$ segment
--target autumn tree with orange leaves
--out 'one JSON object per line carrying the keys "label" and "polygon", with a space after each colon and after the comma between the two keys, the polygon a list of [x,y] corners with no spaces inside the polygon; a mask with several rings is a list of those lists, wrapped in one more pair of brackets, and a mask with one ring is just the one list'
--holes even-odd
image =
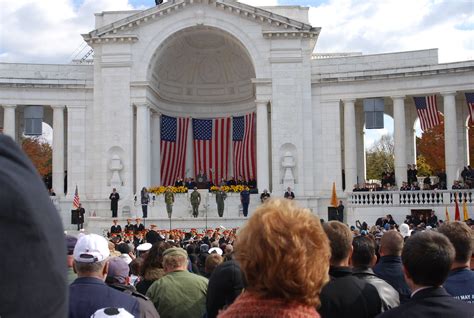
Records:
{"label": "autumn tree with orange leaves", "polygon": [[52,170],[52,147],[45,141],[40,138],[36,137],[28,137],[22,139],[22,146],[23,150],[28,156],[33,163],[36,168],[41,176],[44,177],[51,174]]}

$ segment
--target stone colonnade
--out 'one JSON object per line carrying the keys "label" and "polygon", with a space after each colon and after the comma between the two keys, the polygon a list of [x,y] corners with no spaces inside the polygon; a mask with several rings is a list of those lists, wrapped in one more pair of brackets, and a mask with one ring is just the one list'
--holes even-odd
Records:
{"label": "stone colonnade", "polygon": [[[459,178],[458,171],[460,167],[458,165],[458,141],[457,137],[458,133],[457,117],[455,101],[456,91],[441,92],[444,105],[445,140],[450,142],[445,143],[446,172],[447,178],[447,186],[452,185],[454,181]],[[390,97],[393,101],[394,136],[395,166],[395,174],[397,186],[401,186],[402,181],[406,181],[407,159],[407,146],[412,144],[406,139],[406,115],[405,98],[408,96],[400,95],[395,95]],[[346,191],[350,191],[353,185],[357,183],[357,153],[356,138],[357,134],[356,127],[355,104],[356,99],[343,99],[344,111],[344,161],[345,173]]]}

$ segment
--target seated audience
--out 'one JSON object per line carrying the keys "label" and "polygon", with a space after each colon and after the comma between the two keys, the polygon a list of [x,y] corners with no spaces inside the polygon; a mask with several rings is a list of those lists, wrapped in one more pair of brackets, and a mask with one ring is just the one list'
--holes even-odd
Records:
{"label": "seated audience", "polygon": [[349,266],[349,262],[352,252],[352,243],[353,237],[349,227],[338,221],[331,221],[324,224],[324,229],[329,240],[331,249],[330,268],[329,273],[331,280],[323,289],[321,293],[321,306],[319,312],[323,318],[327,318],[336,317],[340,318],[349,317],[354,318],[361,317],[374,317],[381,312],[382,304],[380,297],[376,288],[372,285],[352,275],[352,270]]}
{"label": "seated audience", "polygon": [[413,292],[409,301],[395,308],[380,314],[380,318],[402,317],[419,318],[445,318],[449,317],[458,318],[472,318],[474,313],[474,305],[455,299],[450,295],[446,291],[442,286],[448,275],[454,259],[455,253],[453,246],[449,241],[447,237],[439,233],[432,231],[425,231],[416,234],[410,237],[405,244],[402,254],[402,259],[405,277],[408,284]]}
{"label": "seated audience", "polygon": [[307,209],[302,208],[290,200],[279,199],[268,201],[257,209],[240,233],[235,246],[235,256],[243,271],[247,282],[246,290],[223,312],[218,316],[223,318],[236,317],[318,317],[315,307],[320,303],[319,298],[322,286],[328,281],[328,270],[330,253],[327,238],[324,234],[319,220]]}
{"label": "seated audience", "polygon": [[458,299],[470,303],[474,303],[474,272],[470,270],[470,262],[473,251],[473,230],[468,227],[465,223],[457,221],[443,224],[439,229],[439,232],[447,237],[453,245],[455,250],[455,258],[452,264],[450,272],[443,286],[449,294]]}

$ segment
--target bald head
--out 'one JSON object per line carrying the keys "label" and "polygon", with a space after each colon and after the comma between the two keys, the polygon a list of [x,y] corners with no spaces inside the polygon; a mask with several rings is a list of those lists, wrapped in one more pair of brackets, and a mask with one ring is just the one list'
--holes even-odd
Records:
{"label": "bald head", "polygon": [[380,243],[380,256],[401,256],[402,251],[404,243],[403,237],[398,231],[394,230],[390,230],[385,233],[382,237]]}

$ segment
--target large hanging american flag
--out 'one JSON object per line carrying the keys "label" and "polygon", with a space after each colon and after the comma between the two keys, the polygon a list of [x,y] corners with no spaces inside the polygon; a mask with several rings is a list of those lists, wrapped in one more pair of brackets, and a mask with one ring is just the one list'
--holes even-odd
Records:
{"label": "large hanging american flag", "polygon": [[233,120],[233,173],[237,179],[242,178],[245,180],[249,180],[256,176],[256,164],[255,141],[255,113],[251,113],[244,116],[234,117]]}
{"label": "large hanging american flag", "polygon": [[78,188],[76,184],[76,186],[73,200],[73,209],[75,209],[79,208],[80,200],[78,192]]}
{"label": "large hanging american flag", "polygon": [[470,124],[474,125],[474,93],[465,93],[466,99],[468,106],[470,117]]}
{"label": "large hanging american flag", "polygon": [[414,96],[414,100],[419,119],[420,119],[421,129],[425,131],[440,124],[440,121],[438,112],[436,99],[436,95],[429,95],[431,96],[415,97]]}
{"label": "large hanging american flag", "polygon": [[187,138],[189,123],[189,118],[178,118],[162,115],[161,120],[161,183],[166,186],[173,185],[178,178],[184,178],[185,176],[186,148],[187,144]]}
{"label": "large hanging american flag", "polygon": [[231,121],[230,118],[218,118],[216,119],[193,119],[194,163],[194,170],[197,175],[201,170],[207,175],[208,179],[212,181],[217,186],[223,178],[228,179],[229,150]]}

